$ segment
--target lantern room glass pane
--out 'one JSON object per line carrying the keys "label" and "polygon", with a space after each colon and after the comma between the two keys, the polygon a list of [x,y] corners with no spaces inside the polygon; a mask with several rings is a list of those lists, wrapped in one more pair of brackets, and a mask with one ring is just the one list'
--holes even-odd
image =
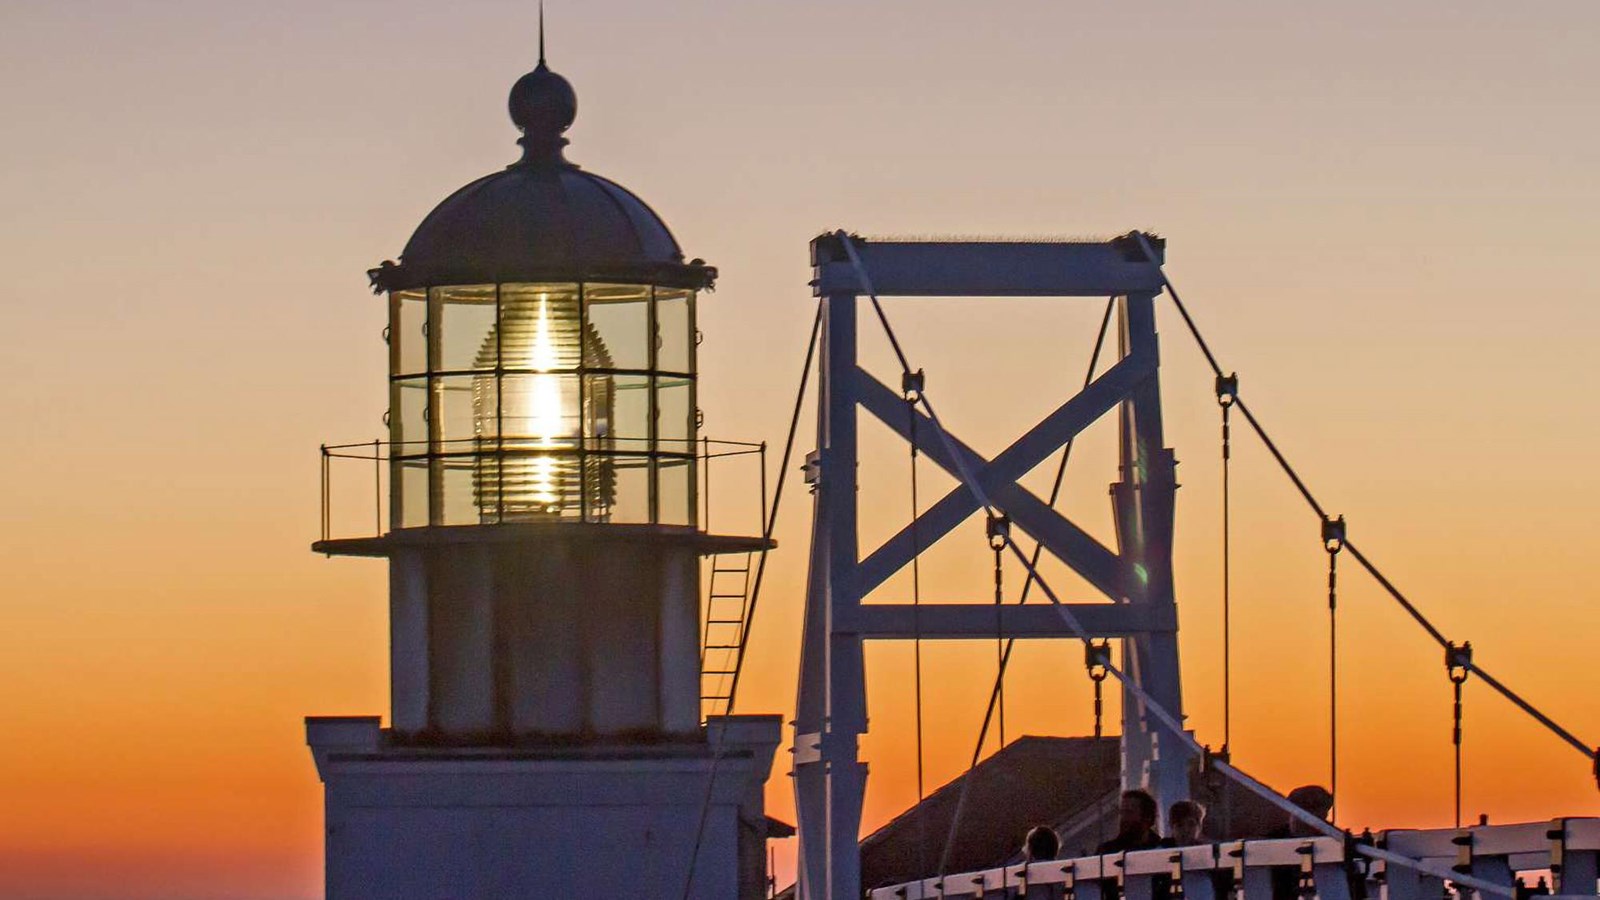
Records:
{"label": "lantern room glass pane", "polygon": [[426,328],[427,314],[426,291],[417,290],[395,292],[394,320],[390,324],[392,375],[420,374],[427,371],[427,341]]}
{"label": "lantern room glass pane", "polygon": [[657,428],[658,448],[661,452],[676,453],[693,452],[693,384],[689,379],[666,376],[657,376]]}
{"label": "lantern room glass pane", "polygon": [[475,473],[478,462],[470,456],[443,459],[440,476],[443,480],[441,495],[443,504],[441,525],[479,525],[486,520],[491,521],[496,508],[492,501],[480,507],[480,502],[475,490]]}
{"label": "lantern room glass pane", "polygon": [[683,290],[659,288],[656,292],[657,337],[657,369],[661,371],[688,373],[693,372],[693,333],[691,309],[693,292]]}
{"label": "lantern room glass pane", "polygon": [[486,521],[521,522],[540,522],[579,517],[584,491],[580,455],[573,449],[544,446],[536,442],[513,444],[508,440],[500,453],[486,453],[480,456],[474,482],[476,500]]}
{"label": "lantern room glass pane", "polygon": [[694,475],[693,461],[686,459],[661,459],[658,464],[658,501],[659,509],[658,520],[660,524],[681,525],[691,525],[695,523],[692,483]]}
{"label": "lantern room glass pane", "polygon": [[394,517],[397,527],[421,527],[429,524],[428,464],[426,460],[406,460],[397,463],[397,473],[400,483],[400,509]]}
{"label": "lantern room glass pane", "polygon": [[616,494],[616,471],[615,460],[612,456],[594,453],[589,453],[584,457],[585,486],[587,493],[587,512],[585,521],[602,523],[609,522],[614,509]]}
{"label": "lantern room glass pane", "polygon": [[650,378],[642,375],[589,375],[586,382],[588,395],[598,404],[603,396],[609,396],[608,416],[604,421],[596,419],[592,445],[600,449],[642,453],[648,452],[650,433]]}
{"label": "lantern room glass pane", "polygon": [[390,412],[391,440],[395,445],[393,452],[399,456],[424,455],[428,449],[428,435],[426,414],[428,393],[426,376],[399,380],[394,383],[399,408]]}
{"label": "lantern room glass pane", "polygon": [[432,415],[436,415],[440,424],[439,438],[441,444],[434,450],[441,453],[457,453],[472,452],[478,449],[483,438],[492,438],[496,432],[496,410],[494,376],[453,375],[449,376],[437,376],[435,396],[439,407]]}
{"label": "lantern room glass pane", "polygon": [[650,364],[650,287],[635,285],[586,284],[583,292],[592,339],[585,344],[584,365],[589,368],[646,370]]}
{"label": "lantern room glass pane", "polygon": [[500,289],[500,328],[499,342],[502,366],[508,371],[545,372],[577,369],[582,359],[581,324],[577,285],[570,283],[515,283],[502,285]]}
{"label": "lantern room glass pane", "polygon": [[583,489],[579,466],[579,448],[582,431],[577,374],[538,374],[503,375],[500,387],[500,419],[499,460],[486,459],[498,481],[497,490],[505,521],[539,520],[577,515],[581,507]]}
{"label": "lantern room glass pane", "polygon": [[500,431],[506,446],[576,447],[581,433],[578,396],[578,376],[562,374],[518,374],[502,376],[500,392]]}
{"label": "lantern room glass pane", "polygon": [[438,371],[460,371],[494,369],[497,359],[496,312],[496,289],[494,285],[476,285],[435,289],[435,294],[440,304],[436,307],[437,321],[430,325],[430,330],[436,329],[440,356],[438,363]]}
{"label": "lantern room glass pane", "polygon": [[650,479],[650,459],[645,456],[614,456],[606,459],[601,465],[609,463],[615,487],[609,517],[604,521],[632,524],[649,523],[651,519],[649,509]]}
{"label": "lantern room glass pane", "polygon": [[472,503],[477,512],[480,524],[492,524],[516,519],[515,515],[506,516],[503,502],[502,487],[503,455],[486,445],[483,452],[470,460],[472,473],[471,483]]}

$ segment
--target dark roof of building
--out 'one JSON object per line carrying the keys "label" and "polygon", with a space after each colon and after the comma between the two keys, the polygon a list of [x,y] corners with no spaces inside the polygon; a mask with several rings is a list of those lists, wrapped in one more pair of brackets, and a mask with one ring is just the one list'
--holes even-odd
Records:
{"label": "dark roof of building", "polygon": [[576,96],[567,80],[549,70],[542,59],[536,69],[518,80],[508,101],[512,117],[522,132],[523,159],[506,169],[475,180],[450,195],[419,224],[397,263],[387,262],[370,272],[375,290],[385,291],[435,285],[531,281],[612,280],[696,288],[710,287],[717,273],[698,259],[685,263],[682,250],[662,219],[638,197],[615,182],[583,170],[563,158],[564,133],[576,114]]}
{"label": "dark roof of building", "polygon": [[1119,755],[1117,738],[1023,736],[942,787],[861,841],[863,886],[884,886],[936,873],[965,780],[972,781],[945,867],[946,872],[970,871],[999,864],[1020,848],[1029,829],[1042,823],[1054,823],[1096,803],[1119,785]]}

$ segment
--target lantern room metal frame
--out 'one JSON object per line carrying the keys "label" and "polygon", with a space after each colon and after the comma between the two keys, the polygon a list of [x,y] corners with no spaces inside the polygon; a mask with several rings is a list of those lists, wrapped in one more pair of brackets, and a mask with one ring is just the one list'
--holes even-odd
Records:
{"label": "lantern room metal frame", "polygon": [[[646,512],[617,521],[683,525],[696,525],[697,397],[697,291],[693,288],[644,283],[571,280],[564,282],[497,283],[409,288],[389,292],[390,410],[388,420],[392,448],[391,527],[398,528],[431,525],[488,524],[512,520],[504,504],[503,472],[506,460],[535,456],[571,458],[582,474],[578,503],[559,518],[584,522],[611,522],[609,506],[602,506],[593,485],[597,459],[646,467]],[[587,396],[597,379],[628,379],[647,393],[639,430],[615,427],[606,435],[588,434],[586,420],[568,444],[555,450],[532,449],[530,439],[509,433],[500,421],[506,410],[500,394],[507,379],[532,376],[571,379],[576,387],[575,415],[582,421],[589,414]],[[504,293],[513,288],[527,295],[546,290],[574,303],[582,347],[573,365],[537,368],[506,363]],[[632,337],[640,346],[612,349],[644,357],[642,366],[620,366],[596,357],[595,349],[606,349],[591,321],[593,308],[607,292],[625,295],[620,302],[639,305],[645,315]],[[443,405],[451,384],[465,384],[491,380],[493,420],[487,437],[447,433]],[[491,321],[468,324],[474,342],[489,338],[495,351],[490,365],[475,365],[446,361],[442,345],[448,330],[460,324],[445,321],[444,310],[477,304],[492,309]],[[450,519],[447,514],[445,470],[484,467],[493,477],[484,487],[477,520]],[[683,303],[672,337],[680,345],[672,355],[680,365],[663,364],[665,330],[660,318],[663,304]],[[673,508],[663,508],[659,474],[667,465],[685,469]],[[662,407],[666,389],[684,388],[675,423]],[[407,497],[407,470],[422,473],[424,490]],[[424,315],[413,323],[405,313],[409,304]],[[405,348],[406,341],[425,345],[421,355]]]}
{"label": "lantern room metal frame", "polygon": [[[850,238],[859,260],[852,260],[840,237],[832,233],[812,240],[813,289],[823,306],[817,449],[807,467],[815,505],[793,752],[800,850],[798,879],[802,900],[856,900],[861,894],[858,840],[867,767],[859,758],[859,738],[867,729],[864,641],[905,639],[1078,638],[1051,605],[862,603],[866,596],[982,506],[967,484],[957,486],[880,546],[863,555],[858,540],[858,410],[863,408],[953,477],[969,472],[1003,514],[1113,602],[1069,605],[1090,638],[1122,638],[1124,664],[1144,692],[1181,720],[1182,709],[1172,565],[1175,459],[1163,438],[1154,301],[1161,291],[1162,240],[1134,233],[1105,242],[900,242]],[[1117,297],[1120,360],[990,460],[952,436],[945,443],[939,425],[861,367],[857,360],[857,315],[860,297]],[[1120,479],[1110,486],[1118,546],[1110,549],[1019,484],[1018,480],[1090,424],[1116,410],[1120,433]],[[1188,751],[1124,692],[1122,750],[1123,786],[1148,788],[1164,807],[1188,796]]]}

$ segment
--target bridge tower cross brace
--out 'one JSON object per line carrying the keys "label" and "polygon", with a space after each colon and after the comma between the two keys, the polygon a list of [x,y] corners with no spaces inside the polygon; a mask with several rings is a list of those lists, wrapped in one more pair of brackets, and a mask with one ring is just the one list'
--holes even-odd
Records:
{"label": "bridge tower cross brace", "polygon": [[[798,879],[801,900],[855,900],[862,895],[858,840],[867,767],[859,758],[859,738],[867,729],[863,641],[877,639],[1077,638],[1051,603],[999,607],[986,603],[924,605],[863,603],[861,599],[982,506],[964,483],[923,511],[916,521],[863,557],[857,539],[857,409],[864,408],[958,480],[963,465],[1010,521],[1083,577],[1112,602],[1068,604],[1090,637],[1122,639],[1124,669],[1146,693],[1181,721],[1182,711],[1171,559],[1176,460],[1163,439],[1154,302],[1160,291],[1163,241],[1131,234],[1105,242],[884,242],[853,238],[859,269],[837,234],[812,240],[813,290],[823,303],[818,410],[818,450],[808,459],[807,477],[814,487],[814,514],[793,750],[800,851]],[[948,446],[924,413],[913,430],[903,396],[866,372],[857,363],[858,301],[872,290],[880,297],[1117,297],[1119,360],[990,460],[952,436]],[[1120,479],[1110,486],[1118,545],[1110,550],[1016,482],[1079,432],[1112,410],[1119,416]],[[1122,785],[1149,789],[1163,809],[1188,795],[1188,751],[1127,691],[1123,692]]]}

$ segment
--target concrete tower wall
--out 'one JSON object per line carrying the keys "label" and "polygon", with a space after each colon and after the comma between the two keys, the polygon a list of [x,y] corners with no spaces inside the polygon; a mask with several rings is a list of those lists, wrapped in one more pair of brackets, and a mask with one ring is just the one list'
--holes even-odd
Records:
{"label": "concrete tower wall", "polygon": [[761,793],[782,731],[777,715],[715,719],[712,728],[728,730],[715,741],[664,742],[644,748],[623,743],[552,748],[410,748],[389,746],[376,718],[309,718],[306,732],[325,790],[327,897],[331,900],[439,900],[445,898],[578,897],[689,897],[695,900],[756,900],[765,896],[764,849],[769,832]]}
{"label": "concrete tower wall", "polygon": [[428,544],[396,547],[391,554],[392,720],[396,732],[462,738],[543,735],[607,736],[693,733],[698,727],[698,556],[694,548],[669,541],[617,541],[586,535],[551,535],[537,541]]}

